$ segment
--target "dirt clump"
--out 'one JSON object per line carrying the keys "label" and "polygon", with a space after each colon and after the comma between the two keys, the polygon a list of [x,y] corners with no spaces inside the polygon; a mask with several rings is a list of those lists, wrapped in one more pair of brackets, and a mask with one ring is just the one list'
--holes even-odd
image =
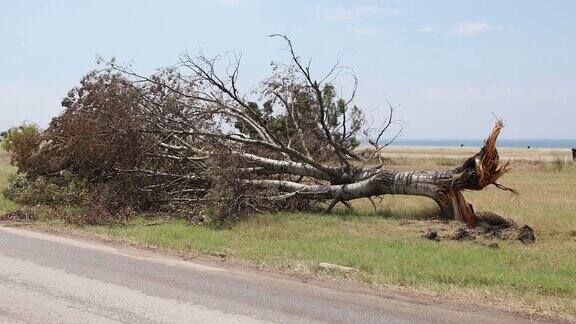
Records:
{"label": "dirt clump", "polygon": [[470,230],[466,228],[462,227],[456,230],[451,237],[452,240],[460,241],[465,240],[474,240],[475,238],[472,234]]}
{"label": "dirt clump", "polygon": [[434,228],[427,228],[424,232],[422,236],[431,240],[440,241],[441,237],[447,237],[455,241],[473,241],[494,249],[499,248],[498,244],[492,241],[497,240],[505,241],[506,240],[517,240],[525,244],[535,243],[536,239],[534,231],[530,226],[526,225],[521,226],[512,220],[501,216],[497,214],[485,212],[476,214],[477,227],[471,228],[459,222],[452,222],[440,229]]}
{"label": "dirt clump", "polygon": [[437,230],[433,228],[427,228],[429,229],[425,230],[423,235],[422,236],[430,240],[438,241],[439,242],[441,240]]}
{"label": "dirt clump", "polygon": [[526,244],[532,243],[536,241],[535,235],[533,229],[529,226],[528,225],[524,225],[518,230],[518,234],[517,239],[523,243]]}

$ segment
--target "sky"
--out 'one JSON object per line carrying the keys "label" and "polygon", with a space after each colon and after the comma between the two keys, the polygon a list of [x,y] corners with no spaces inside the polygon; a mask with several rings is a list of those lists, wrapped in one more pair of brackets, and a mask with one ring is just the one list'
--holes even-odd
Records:
{"label": "sky", "polygon": [[270,73],[270,62],[289,59],[282,43],[266,36],[272,33],[284,33],[292,39],[299,54],[304,58],[312,58],[312,73],[320,78],[342,53],[342,63],[352,68],[359,79],[358,104],[366,112],[381,120],[387,111],[386,99],[398,107],[395,118],[404,122],[403,139],[479,139],[487,134],[496,116],[502,118],[507,126],[502,133],[502,138],[576,139],[576,0],[541,1],[537,0],[451,1],[400,0],[380,1],[275,1],[271,0],[121,1],[100,0],[96,1],[18,1],[0,0],[0,130],[26,122],[33,122],[45,128],[50,119],[61,112],[60,101],[85,73],[97,67],[96,56],[114,57],[120,62],[131,62],[137,72],[148,73],[159,67],[173,65],[184,51],[214,56],[231,51],[242,53],[240,80],[246,91]]}

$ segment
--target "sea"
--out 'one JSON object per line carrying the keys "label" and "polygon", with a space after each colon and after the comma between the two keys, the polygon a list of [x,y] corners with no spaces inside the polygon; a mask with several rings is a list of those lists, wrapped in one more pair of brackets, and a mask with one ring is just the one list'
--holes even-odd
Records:
{"label": "sea", "polygon": [[[550,149],[555,148],[561,149],[576,148],[576,139],[571,140],[567,139],[498,139],[497,143],[498,147],[523,148],[546,148]],[[389,146],[402,146],[425,147],[479,147],[483,146],[483,140],[464,140],[450,139],[452,140],[434,139],[427,140],[417,139],[397,139]]]}

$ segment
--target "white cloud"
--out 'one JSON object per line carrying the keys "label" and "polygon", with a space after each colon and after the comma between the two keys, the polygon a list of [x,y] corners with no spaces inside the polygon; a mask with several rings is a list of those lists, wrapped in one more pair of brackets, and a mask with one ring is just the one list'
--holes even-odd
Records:
{"label": "white cloud", "polygon": [[354,34],[363,35],[370,35],[379,34],[383,32],[382,29],[373,27],[352,27],[351,30]]}
{"label": "white cloud", "polygon": [[436,31],[436,28],[429,26],[424,26],[418,29],[421,32],[428,33],[432,33]]}
{"label": "white cloud", "polygon": [[241,0],[213,0],[213,1],[224,4],[229,5],[235,5],[241,2]]}
{"label": "white cloud", "polygon": [[389,14],[394,14],[399,13],[400,9],[390,8],[384,8],[379,6],[371,5],[367,5],[354,8],[344,8],[332,7],[318,8],[318,12],[319,16],[329,20],[342,21],[347,21],[356,20],[367,15],[371,15],[378,14],[382,15]]}
{"label": "white cloud", "polygon": [[483,32],[500,29],[497,27],[491,26],[487,23],[483,21],[479,21],[475,22],[462,22],[454,26],[450,32],[451,35],[462,36],[471,36],[476,35]]}
{"label": "white cloud", "polygon": [[438,35],[449,36],[473,36],[484,32],[498,30],[501,28],[499,27],[490,25],[486,22],[482,21],[477,21],[475,22],[461,22],[455,25],[451,28],[441,28],[429,26],[423,26],[417,29],[419,32]]}

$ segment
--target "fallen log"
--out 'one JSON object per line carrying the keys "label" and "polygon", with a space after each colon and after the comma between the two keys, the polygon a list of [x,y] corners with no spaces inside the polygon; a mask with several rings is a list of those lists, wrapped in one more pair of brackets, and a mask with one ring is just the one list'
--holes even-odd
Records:
{"label": "fallen log", "polygon": [[[502,121],[498,120],[486,140],[483,148],[476,154],[468,159],[460,166],[452,170],[432,171],[400,171],[388,170],[381,167],[370,169],[361,169],[357,168],[346,172],[347,180],[342,184],[332,184],[328,185],[299,183],[285,180],[268,179],[246,180],[250,184],[275,187],[282,192],[289,193],[285,198],[296,197],[307,199],[327,200],[331,201],[326,212],[330,211],[336,203],[362,198],[392,194],[424,196],[433,199],[438,205],[444,218],[463,221],[470,227],[475,227],[479,220],[471,204],[466,201],[462,193],[466,190],[481,190],[490,185],[494,185],[500,189],[514,191],[497,183],[498,179],[510,170],[508,162],[500,164],[496,146],[496,141],[500,131],[504,126]],[[344,176],[339,176],[334,182],[341,182]]]}
{"label": "fallen log", "polygon": [[[421,171],[401,171],[387,169],[384,165],[370,166],[377,161],[381,163],[381,151],[396,139],[402,130],[401,128],[388,136],[384,134],[394,129],[393,106],[388,102],[389,114],[380,127],[366,123],[362,110],[354,104],[356,94],[357,78],[353,75],[353,88],[349,96],[344,97],[335,91],[334,82],[345,68],[337,64],[319,82],[312,76],[310,68],[295,51],[291,41],[286,35],[270,35],[283,40],[291,61],[286,64],[273,64],[273,73],[252,96],[242,95],[238,88],[239,57],[235,57],[225,69],[228,73],[219,76],[218,60],[201,56],[194,58],[184,54],[177,69],[166,69],[151,78],[138,75],[128,67],[122,67],[110,62],[111,69],[131,79],[146,109],[142,113],[150,126],[142,133],[161,141],[155,158],[170,158],[170,162],[152,160],[147,165],[181,169],[185,174],[141,168],[134,170],[163,182],[154,185],[154,192],[163,188],[164,201],[186,201],[196,204],[206,201],[207,209],[212,209],[216,200],[225,211],[222,215],[238,214],[238,208],[227,207],[250,205],[237,202],[252,198],[276,202],[289,199],[318,200],[329,203],[324,212],[330,212],[339,202],[349,208],[349,200],[385,195],[411,195],[428,197],[437,203],[444,218],[460,220],[472,228],[478,225],[479,219],[472,205],[467,202],[463,194],[465,190],[481,190],[490,185],[506,190],[511,190],[497,183],[498,179],[509,170],[509,163],[500,163],[495,143],[504,125],[501,120],[497,120],[481,150],[458,167],[451,170]],[[374,149],[369,158],[355,151],[361,131]],[[164,90],[180,100],[174,107],[173,101],[162,102]],[[150,95],[161,95],[150,105]],[[151,89],[161,89],[160,94],[150,93]],[[196,182],[198,178],[206,181],[201,185]],[[208,168],[217,172],[207,173]]]}

